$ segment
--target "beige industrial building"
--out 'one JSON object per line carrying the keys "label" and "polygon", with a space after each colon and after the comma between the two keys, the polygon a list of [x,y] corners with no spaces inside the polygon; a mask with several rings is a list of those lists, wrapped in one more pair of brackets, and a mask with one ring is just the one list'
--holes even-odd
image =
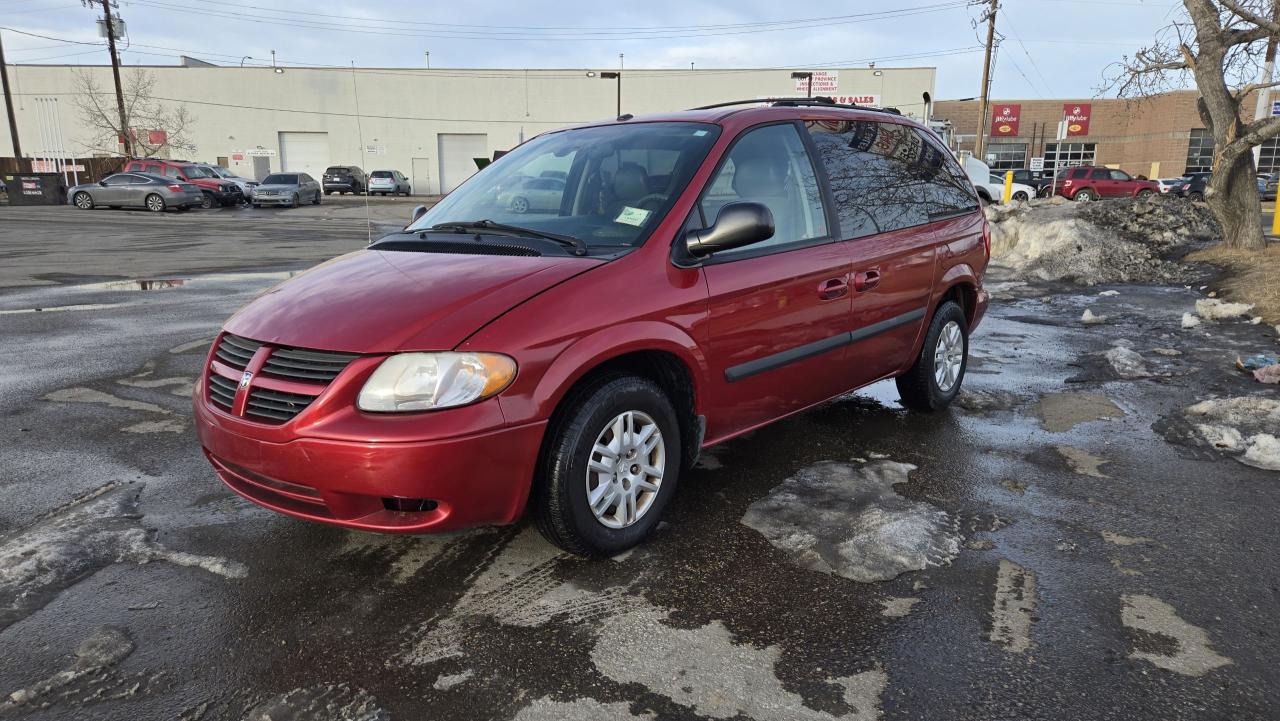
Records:
{"label": "beige industrial building", "polygon": [[[395,169],[408,175],[417,194],[446,193],[476,170],[473,158],[489,157],[537,134],[568,125],[614,116],[617,108],[634,115],[682,109],[724,101],[777,96],[804,96],[809,92],[861,104],[898,107],[906,115],[926,117],[935,82],[935,68],[834,68],[811,71],[811,78],[787,69],[623,70],[621,80],[602,76],[615,71],[580,69],[436,69],[215,67],[195,63],[177,66],[127,66],[122,73],[151,73],[154,99],[165,106],[184,105],[192,119],[185,134],[188,144],[168,155],[223,164],[242,176],[259,179],[270,171],[302,171],[318,177],[328,165],[358,165],[366,170]],[[91,72],[99,88],[112,89],[110,66],[17,65],[9,68],[23,153],[27,157],[58,155],[57,144],[66,156],[94,156],[86,144],[91,135],[75,105],[76,72]],[[14,156],[7,130],[0,134],[0,156]],[[62,136],[40,129],[57,122]],[[100,99],[114,108],[113,96]]]}

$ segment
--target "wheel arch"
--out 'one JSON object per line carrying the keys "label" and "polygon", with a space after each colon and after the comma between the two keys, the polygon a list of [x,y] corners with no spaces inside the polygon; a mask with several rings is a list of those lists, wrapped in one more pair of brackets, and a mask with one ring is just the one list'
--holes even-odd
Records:
{"label": "wheel arch", "polygon": [[939,282],[940,291],[929,314],[930,319],[936,313],[941,304],[948,300],[954,300],[959,304],[965,315],[967,326],[971,328],[975,317],[978,303],[977,288],[978,283],[976,275],[968,264],[958,264],[948,269]]}

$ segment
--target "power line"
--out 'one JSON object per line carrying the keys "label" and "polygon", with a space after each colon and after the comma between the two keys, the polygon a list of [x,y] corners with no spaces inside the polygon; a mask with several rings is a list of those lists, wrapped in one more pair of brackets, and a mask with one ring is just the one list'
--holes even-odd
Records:
{"label": "power line", "polygon": [[1049,95],[1053,94],[1048,82],[1043,74],[1040,70],[1034,58],[1029,52],[1020,37],[1013,28],[1011,19],[1007,11],[1001,18],[1009,28],[1011,37],[1017,42],[1024,54],[1030,62],[1035,72],[1040,79],[1043,87]]}

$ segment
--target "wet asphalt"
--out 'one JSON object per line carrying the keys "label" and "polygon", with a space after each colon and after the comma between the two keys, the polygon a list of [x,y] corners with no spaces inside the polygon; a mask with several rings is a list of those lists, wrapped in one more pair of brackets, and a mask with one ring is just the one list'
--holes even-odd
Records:
{"label": "wet asphalt", "polygon": [[[1280,474],[1245,465],[1170,432],[1183,408],[1202,399],[1278,393],[1233,370],[1235,356],[1278,350],[1270,327],[1229,320],[1184,331],[1179,320],[1205,292],[1198,288],[1002,286],[973,342],[964,403],[926,416],[902,409],[892,383],[878,384],[708,451],[679,489],[654,539],[622,557],[593,563],[560,554],[525,523],[440,537],[382,537],[309,524],[260,510],[222,487],[201,455],[191,427],[188,394],[210,340],[228,314],[286,275],[365,243],[365,225],[340,203],[270,215],[242,209],[179,216],[0,207],[0,714],[0,719],[756,719],[1267,719],[1280,707],[1277,534]],[[892,484],[849,505],[849,527],[877,514],[898,513],[872,531],[904,544],[877,561],[903,566],[890,581],[854,580],[863,563],[835,546],[868,548],[826,526],[776,540],[742,521],[788,479],[825,479],[834,467],[856,479],[888,467]],[[1125,340],[1148,361],[1153,378],[1121,379],[1101,354]],[[388,204],[379,211],[388,227],[410,206]],[[1081,325],[1084,308],[1109,317],[1103,325]]]}

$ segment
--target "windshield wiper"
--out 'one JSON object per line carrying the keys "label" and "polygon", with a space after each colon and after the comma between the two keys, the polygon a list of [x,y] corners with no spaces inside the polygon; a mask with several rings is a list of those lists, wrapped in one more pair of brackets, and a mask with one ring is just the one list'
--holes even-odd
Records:
{"label": "windshield wiper", "polygon": [[584,241],[574,236],[558,234],[519,226],[502,224],[488,219],[473,221],[459,221],[442,223],[430,227],[434,230],[455,230],[461,232],[471,230],[482,230],[513,235],[524,235],[553,241],[574,249],[574,254],[580,256],[587,256],[588,248]]}

